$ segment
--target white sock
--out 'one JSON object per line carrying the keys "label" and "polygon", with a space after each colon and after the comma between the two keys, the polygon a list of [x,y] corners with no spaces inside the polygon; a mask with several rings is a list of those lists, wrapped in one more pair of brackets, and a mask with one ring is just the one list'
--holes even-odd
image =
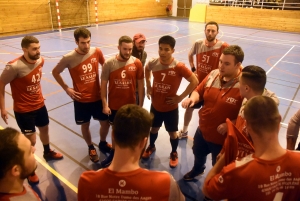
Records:
{"label": "white sock", "polygon": [[183,133],[187,132],[188,128],[188,126],[183,126],[183,131],[182,129]]}

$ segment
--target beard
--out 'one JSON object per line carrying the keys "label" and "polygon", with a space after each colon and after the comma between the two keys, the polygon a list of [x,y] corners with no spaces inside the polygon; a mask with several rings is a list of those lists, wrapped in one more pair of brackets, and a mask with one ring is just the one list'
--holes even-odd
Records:
{"label": "beard", "polygon": [[135,46],[137,51],[139,52],[143,52],[144,51],[144,47],[142,46]]}
{"label": "beard", "polygon": [[32,60],[38,60],[40,58],[40,54],[39,53],[34,55],[32,55],[28,53],[28,57]]}
{"label": "beard", "polygon": [[206,40],[209,42],[210,42],[214,41],[216,37],[212,37],[206,36]]}
{"label": "beard", "polygon": [[36,166],[32,169],[26,169],[26,166],[25,168],[24,164],[21,165],[22,171],[20,176],[20,180],[21,179],[23,180],[27,178],[34,173],[37,168],[37,163]]}
{"label": "beard", "polygon": [[120,57],[124,60],[128,60],[130,57],[130,53],[126,58],[126,55],[123,55],[120,50],[119,53]]}
{"label": "beard", "polygon": [[90,49],[91,48],[82,48],[78,47],[79,50],[84,53],[88,53]]}

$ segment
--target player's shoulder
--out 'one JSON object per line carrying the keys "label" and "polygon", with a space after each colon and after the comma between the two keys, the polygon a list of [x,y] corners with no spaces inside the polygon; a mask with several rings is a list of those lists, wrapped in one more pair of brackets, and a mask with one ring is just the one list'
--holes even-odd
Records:
{"label": "player's shoulder", "polygon": [[62,59],[65,60],[70,60],[74,58],[75,56],[76,58],[78,53],[74,50],[73,50],[69,52],[64,55],[63,55]]}
{"label": "player's shoulder", "polygon": [[117,56],[113,56],[105,60],[105,64],[108,65],[114,64],[113,63],[118,61],[116,57]]}
{"label": "player's shoulder", "polygon": [[204,44],[204,40],[202,39],[197,39],[194,43],[194,45],[196,45],[200,46]]}
{"label": "player's shoulder", "polygon": [[149,58],[148,64],[153,65],[160,63],[160,62],[159,58],[151,58],[150,60]]}

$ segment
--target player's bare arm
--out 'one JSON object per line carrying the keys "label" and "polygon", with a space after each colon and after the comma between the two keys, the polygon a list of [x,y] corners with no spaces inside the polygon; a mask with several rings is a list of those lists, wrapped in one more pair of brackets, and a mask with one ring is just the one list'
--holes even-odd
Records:
{"label": "player's bare arm", "polygon": [[190,83],[189,84],[185,90],[181,95],[177,96],[177,95],[173,97],[167,97],[166,99],[166,103],[171,105],[180,103],[183,99],[195,89],[198,84],[198,80],[196,76],[193,74],[186,80]]}
{"label": "player's bare arm", "polygon": [[103,113],[109,115],[111,114],[111,111],[108,105],[107,98],[107,86],[108,82],[107,80],[103,80],[102,78],[101,83],[101,96],[103,108]]}
{"label": "player's bare arm", "polygon": [[145,93],[144,90],[144,79],[139,79],[141,80],[137,80],[138,84],[138,90],[139,102],[139,106],[142,107],[143,107]]}
{"label": "player's bare arm", "polygon": [[147,97],[150,101],[150,98],[152,94],[151,78],[151,70],[149,70],[149,66],[147,65],[145,68],[145,72],[146,88]]}
{"label": "player's bare arm", "polygon": [[56,67],[52,70],[52,74],[55,79],[58,83],[66,92],[71,98],[72,99],[78,100],[81,99],[81,93],[77,92],[72,88],[68,87],[68,86],[64,81],[61,75],[60,75],[63,70],[64,69],[58,69],[60,68]]}
{"label": "player's bare arm", "polygon": [[212,179],[215,175],[219,174],[225,165],[225,154],[221,154],[219,159],[210,171],[205,179],[202,191],[205,196],[210,197],[211,197],[208,193],[206,189],[206,186],[210,179]]}
{"label": "player's bare arm", "polygon": [[6,110],[5,107],[5,86],[7,85],[0,80],[0,102],[1,116],[3,120],[6,124],[8,124],[7,119],[8,119],[8,115]]}

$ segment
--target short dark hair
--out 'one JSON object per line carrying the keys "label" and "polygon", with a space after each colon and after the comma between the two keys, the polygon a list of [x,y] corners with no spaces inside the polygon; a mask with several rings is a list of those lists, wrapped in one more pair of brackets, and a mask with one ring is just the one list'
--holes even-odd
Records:
{"label": "short dark hair", "polygon": [[262,94],[265,88],[266,82],[267,79],[265,70],[258,66],[252,65],[248,65],[250,66],[247,66],[242,69],[242,73],[241,77],[244,82],[252,89],[256,92]]}
{"label": "short dark hair", "polygon": [[87,29],[84,27],[81,27],[77,28],[74,32],[74,37],[77,42],[79,42],[79,38],[81,37],[83,38],[87,38],[91,37],[91,32]]}
{"label": "short dark hair", "polygon": [[27,48],[29,47],[31,43],[39,43],[39,41],[36,37],[29,35],[28,35],[24,37],[21,42],[21,47],[23,48]]}
{"label": "short dark hair", "polygon": [[206,23],[205,27],[205,31],[208,25],[215,25],[217,28],[217,32],[219,30],[219,26],[218,26],[217,22],[213,21],[209,21],[211,22]]}
{"label": "short dark hair", "polygon": [[123,42],[128,43],[133,43],[132,37],[131,39],[129,36],[123,35],[125,36],[121,36],[119,39],[119,44],[118,42],[119,46],[121,46]]}
{"label": "short dark hair", "polygon": [[233,55],[235,58],[235,64],[239,63],[238,62],[242,63],[244,59],[244,53],[241,47],[237,45],[231,45],[227,47],[223,50],[222,54],[223,53],[225,55]]}
{"label": "short dark hair", "polygon": [[153,116],[145,109],[134,104],[129,104],[121,107],[116,114],[114,119],[113,130],[113,134],[115,142],[119,147],[124,148],[129,148],[133,149],[137,146],[140,141],[149,136],[150,129],[152,122]]}
{"label": "short dark hair", "polygon": [[15,165],[19,165],[23,166],[24,164],[24,151],[22,150],[18,147],[18,143],[17,141],[20,134],[20,132],[13,128],[9,127],[6,128],[0,131],[0,179],[3,179],[8,171]]}
{"label": "short dark hair", "polygon": [[176,40],[171,36],[167,35],[165,36],[164,36],[160,38],[158,43],[159,45],[162,44],[166,44],[170,45],[171,48],[174,49],[176,42]]}
{"label": "short dark hair", "polygon": [[272,98],[259,95],[261,96],[256,96],[250,99],[245,106],[244,111],[244,116],[247,122],[247,124],[251,126],[252,130],[256,133],[261,136],[263,132],[272,132],[277,131],[278,128],[279,130],[279,126],[281,119],[278,108],[276,103]]}

